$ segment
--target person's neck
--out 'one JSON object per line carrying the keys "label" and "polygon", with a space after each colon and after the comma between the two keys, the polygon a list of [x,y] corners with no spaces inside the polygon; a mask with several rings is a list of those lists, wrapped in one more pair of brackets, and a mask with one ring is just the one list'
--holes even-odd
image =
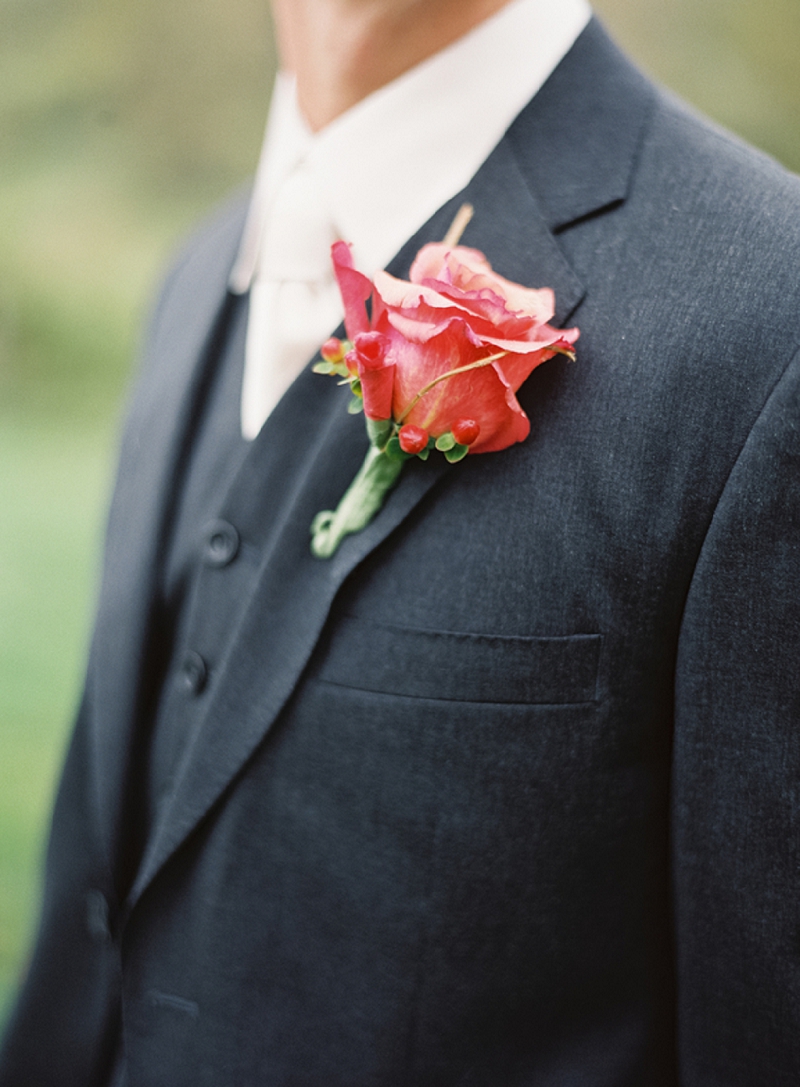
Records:
{"label": "person's neck", "polygon": [[508,0],[273,0],[273,11],[282,66],[296,76],[299,106],[312,129],[316,132],[359,101],[450,44],[507,4]]}

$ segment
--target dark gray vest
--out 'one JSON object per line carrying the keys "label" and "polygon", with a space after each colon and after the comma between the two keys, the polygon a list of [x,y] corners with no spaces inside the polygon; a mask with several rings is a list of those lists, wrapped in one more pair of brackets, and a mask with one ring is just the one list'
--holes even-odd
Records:
{"label": "dark gray vest", "polygon": [[240,406],[248,307],[248,297],[229,299],[225,330],[219,341],[218,358],[210,360],[208,382],[198,410],[198,418],[184,464],[161,574],[160,642],[162,679],[153,720],[148,765],[146,811],[146,827],[151,833],[164,800],[168,797],[185,752],[189,749],[199,702],[209,680],[209,663],[192,646],[192,631],[201,620],[205,631],[212,630],[223,640],[229,628],[219,614],[218,602],[201,593],[199,582],[203,567],[221,568],[237,561],[241,544],[235,527],[217,515],[251,445],[241,437]]}

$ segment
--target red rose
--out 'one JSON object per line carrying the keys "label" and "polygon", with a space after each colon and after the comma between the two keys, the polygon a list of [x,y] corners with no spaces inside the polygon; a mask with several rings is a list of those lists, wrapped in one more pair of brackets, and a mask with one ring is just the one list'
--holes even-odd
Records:
{"label": "red rose", "polygon": [[[531,425],[514,395],[533,369],[557,353],[569,353],[579,334],[577,328],[560,332],[547,323],[554,315],[554,292],[523,287],[495,274],[481,252],[463,247],[433,244],[423,247],[412,266],[408,283],[383,272],[376,273],[374,284],[354,269],[350,248],[341,241],[333,246],[333,260],[345,308],[345,322],[350,340],[369,332],[381,334],[381,358],[377,364],[356,352],[356,364],[363,386],[375,381],[380,369],[380,410],[387,410],[386,382],[392,381],[391,414],[396,423],[416,425],[438,438],[464,419],[473,422],[479,433],[469,450],[471,454],[501,450],[527,437]],[[365,412],[370,419],[373,406],[365,394]],[[372,296],[371,320],[364,304]]]}
{"label": "red rose", "polygon": [[560,332],[548,324],[554,313],[553,291],[527,288],[495,275],[482,253],[450,243],[469,220],[473,210],[465,204],[448,233],[448,243],[423,247],[412,266],[408,283],[381,271],[372,282],[354,268],[350,247],[341,241],[332,246],[333,262],[344,305],[350,349],[332,340],[325,344],[318,372],[342,376],[355,396],[349,409],[364,407],[369,443],[364,462],[335,510],[323,510],[313,519],[311,551],[318,558],[331,558],[346,535],[363,530],[377,514],[409,457],[428,458],[434,445],[453,464],[469,453],[501,450],[526,438],[531,427],[517,400],[516,391],[536,366],[558,353],[574,357],[572,346],[579,336],[578,328]]}

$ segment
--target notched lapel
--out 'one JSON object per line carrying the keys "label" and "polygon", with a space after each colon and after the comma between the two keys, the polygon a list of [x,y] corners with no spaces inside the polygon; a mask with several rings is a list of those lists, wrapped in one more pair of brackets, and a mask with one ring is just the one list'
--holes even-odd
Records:
{"label": "notched lapel", "polygon": [[557,240],[546,224],[534,195],[523,174],[509,139],[504,138],[467,189],[452,205],[455,209],[462,200],[473,205],[474,215],[463,236],[462,244],[481,250],[498,273],[511,280],[535,288],[549,287],[555,292],[556,304],[555,324],[561,326],[567,321],[585,295],[585,288],[565,256]]}
{"label": "notched lapel", "polygon": [[594,17],[536,96],[510,127],[506,138],[535,197],[547,227],[557,233],[586,218],[621,204],[629,193],[641,146],[655,102],[654,88],[616,46]]}

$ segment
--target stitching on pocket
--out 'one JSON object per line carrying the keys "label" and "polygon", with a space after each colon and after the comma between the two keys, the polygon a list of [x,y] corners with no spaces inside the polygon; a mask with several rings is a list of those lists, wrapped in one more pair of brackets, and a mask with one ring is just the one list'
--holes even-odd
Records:
{"label": "stitching on pocket", "polygon": [[436,700],[551,705],[591,703],[598,701],[598,681],[602,636],[596,633],[549,637],[528,637],[413,629],[344,617],[334,624],[314,673],[316,679],[330,684],[373,692]]}

